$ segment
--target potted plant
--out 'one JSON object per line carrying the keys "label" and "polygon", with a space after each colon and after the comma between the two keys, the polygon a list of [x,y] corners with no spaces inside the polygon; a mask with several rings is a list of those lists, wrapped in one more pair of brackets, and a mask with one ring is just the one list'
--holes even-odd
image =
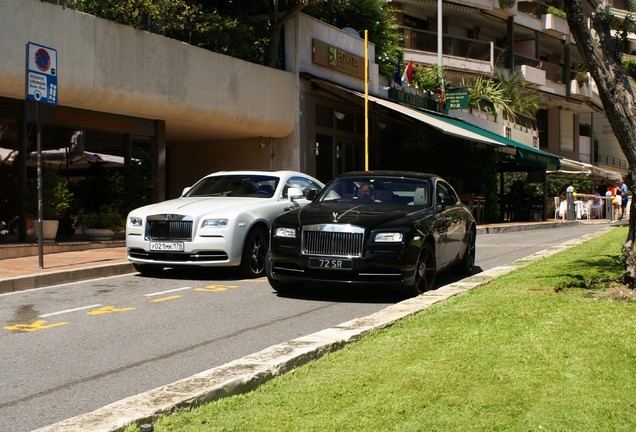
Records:
{"label": "potted plant", "polygon": [[[58,230],[59,220],[65,216],[72,203],[73,198],[73,194],[69,188],[69,183],[68,179],[64,177],[54,168],[43,166],[42,173],[42,201],[43,223],[42,227],[43,237],[43,241],[54,241]],[[30,197],[31,207],[37,216],[37,183],[34,178],[31,189],[32,193]],[[39,224],[36,216],[33,225],[34,234],[38,239],[39,231]]]}
{"label": "potted plant", "polygon": [[111,240],[116,232],[123,230],[125,223],[125,219],[113,206],[106,204],[102,204],[97,211],[88,211],[84,209],[80,209],[77,215],[76,224],[78,227],[82,227],[82,232],[89,240],[98,241],[102,241]]}

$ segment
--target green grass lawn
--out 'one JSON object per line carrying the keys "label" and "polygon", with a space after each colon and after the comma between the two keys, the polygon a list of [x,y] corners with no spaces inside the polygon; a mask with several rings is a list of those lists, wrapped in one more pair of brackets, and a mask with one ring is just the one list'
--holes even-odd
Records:
{"label": "green grass lawn", "polygon": [[[154,431],[582,431],[636,431],[636,301],[615,300],[620,290],[629,291],[617,284],[621,276],[620,250],[627,233],[626,228],[614,228],[606,234],[502,276],[484,286],[451,298],[331,354],[270,381],[249,394],[231,397],[184,412],[166,416],[154,424]],[[611,291],[609,299],[601,297]]]}

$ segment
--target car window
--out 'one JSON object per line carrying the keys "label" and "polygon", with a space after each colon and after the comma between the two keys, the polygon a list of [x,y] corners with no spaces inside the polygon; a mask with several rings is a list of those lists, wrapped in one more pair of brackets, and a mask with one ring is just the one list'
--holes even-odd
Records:
{"label": "car window", "polygon": [[452,205],[457,204],[459,200],[453,189],[447,184],[442,181],[437,181],[437,202],[438,204],[442,203],[442,198],[445,197],[448,203],[452,203]]}
{"label": "car window", "polygon": [[254,175],[234,175],[222,175],[205,177],[195,184],[184,196],[189,197],[205,197],[218,196],[241,197],[267,198],[271,197],[280,179],[272,176]]}
{"label": "car window", "polygon": [[423,179],[411,179],[400,177],[370,177],[347,177],[335,180],[328,184],[318,200],[322,202],[336,202],[345,203],[402,206],[412,205],[421,206],[429,206],[431,202],[431,192],[430,181]]}
{"label": "car window", "polygon": [[298,176],[288,179],[284,187],[283,194],[283,198],[288,198],[288,191],[290,187],[296,188],[302,191],[304,197],[306,197],[309,192],[313,190],[317,192],[320,192],[322,188],[321,186],[310,179],[303,177],[296,177]]}

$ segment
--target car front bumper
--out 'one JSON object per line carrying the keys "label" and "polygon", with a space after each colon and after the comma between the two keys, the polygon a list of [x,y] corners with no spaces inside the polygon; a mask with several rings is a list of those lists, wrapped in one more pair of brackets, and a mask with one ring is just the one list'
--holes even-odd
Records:
{"label": "car front bumper", "polygon": [[320,258],[334,260],[342,260],[342,257],[319,257],[308,255],[282,256],[271,251],[268,256],[267,271],[269,277],[282,283],[294,284],[320,285],[324,284],[381,286],[386,287],[400,287],[411,286],[414,281],[417,257],[417,251],[409,248],[405,253],[398,255],[374,255],[367,252],[363,258],[352,258],[352,269],[339,269],[311,268],[309,264],[310,258]]}
{"label": "car front bumper", "polygon": [[137,264],[149,264],[169,266],[191,266],[214,267],[224,267],[237,266],[241,264],[242,247],[236,247],[232,242],[228,242],[225,237],[220,236],[197,238],[193,241],[175,242],[176,243],[183,243],[183,251],[153,251],[150,247],[150,241],[144,240],[141,235],[129,234],[126,239],[127,255],[130,262]]}

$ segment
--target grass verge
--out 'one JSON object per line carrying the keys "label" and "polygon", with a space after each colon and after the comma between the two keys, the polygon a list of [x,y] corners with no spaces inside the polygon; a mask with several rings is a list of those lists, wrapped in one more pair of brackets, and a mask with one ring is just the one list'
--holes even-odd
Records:
{"label": "grass verge", "polygon": [[325,357],[274,379],[248,394],[231,397],[184,412],[169,415],[154,423],[154,431],[505,431],[636,431],[636,302],[611,300],[619,296],[605,296],[608,290],[628,290],[618,284],[621,274],[620,251],[627,233],[626,228],[616,228],[601,236],[496,279],[484,286],[431,307]]}

